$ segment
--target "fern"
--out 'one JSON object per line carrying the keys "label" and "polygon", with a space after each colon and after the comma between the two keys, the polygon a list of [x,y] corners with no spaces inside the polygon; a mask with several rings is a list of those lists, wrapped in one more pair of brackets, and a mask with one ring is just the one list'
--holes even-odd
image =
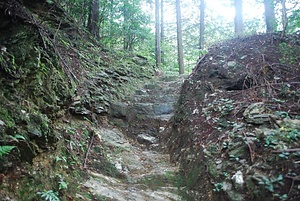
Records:
{"label": "fern", "polygon": [[2,156],[8,154],[9,154],[10,151],[16,147],[14,146],[0,146],[0,158],[4,157]]}
{"label": "fern", "polygon": [[19,142],[19,139],[26,141],[26,138],[22,135],[16,134],[18,135],[12,136],[7,136],[9,137],[14,141]]}
{"label": "fern", "polygon": [[42,192],[38,192],[36,193],[42,197],[40,198],[42,198],[46,201],[60,201],[59,196],[58,198],[58,193],[51,191],[53,190],[50,190]]}

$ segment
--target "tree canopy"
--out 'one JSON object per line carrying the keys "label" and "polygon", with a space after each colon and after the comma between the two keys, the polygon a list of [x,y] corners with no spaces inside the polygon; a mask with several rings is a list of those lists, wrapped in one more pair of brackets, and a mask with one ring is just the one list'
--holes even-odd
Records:
{"label": "tree canopy", "polygon": [[[219,41],[231,38],[237,35],[239,36],[269,32],[281,31],[285,33],[292,33],[300,30],[300,3],[295,0],[230,0],[232,1],[212,0],[208,1],[202,0],[187,0],[183,1],[165,0],[149,0],[145,1],[137,0],[122,0],[118,1],[112,0],[66,0],[61,2],[61,4],[77,23],[88,28],[97,39],[102,43],[105,48],[114,48],[137,52],[153,60],[162,59],[160,55],[163,53],[163,63],[162,67],[165,71],[177,73],[179,65],[177,59],[178,55],[177,50],[177,37],[176,10],[176,2],[181,4],[182,36],[182,42],[184,58],[184,64],[187,66],[185,72],[191,72],[192,68],[199,57],[205,50],[210,45]],[[91,17],[98,22],[91,24]],[[100,11],[95,17],[95,10]],[[159,50],[156,49],[159,44]]]}

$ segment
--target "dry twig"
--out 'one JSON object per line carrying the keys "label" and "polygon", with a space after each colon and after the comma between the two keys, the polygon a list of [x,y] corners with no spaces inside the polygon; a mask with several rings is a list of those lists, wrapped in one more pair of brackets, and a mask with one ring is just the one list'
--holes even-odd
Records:
{"label": "dry twig", "polygon": [[90,131],[90,136],[91,134],[90,138],[90,142],[88,146],[88,148],[85,155],[85,159],[83,165],[84,170],[86,168],[87,158],[88,160],[88,155],[90,151],[91,147],[93,143],[94,137],[94,131],[92,131],[94,130]]}
{"label": "dry twig", "polygon": [[250,154],[251,163],[253,163],[254,159],[254,153],[250,145],[250,141],[249,141],[247,136],[245,132],[243,132],[243,134],[247,142],[247,144]]}

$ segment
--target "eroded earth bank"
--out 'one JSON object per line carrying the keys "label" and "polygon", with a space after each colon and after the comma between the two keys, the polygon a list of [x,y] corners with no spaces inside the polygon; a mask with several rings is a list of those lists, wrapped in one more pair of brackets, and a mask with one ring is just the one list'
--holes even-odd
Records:
{"label": "eroded earth bank", "polygon": [[279,34],[264,34],[234,39],[214,45],[209,49],[207,54],[200,58],[194,72],[186,79],[182,88],[177,110],[167,132],[168,134],[165,140],[173,161],[180,164],[180,177],[184,178],[180,186],[186,191],[185,199],[192,200],[299,200],[299,153],[300,122],[299,118],[300,74],[299,70],[300,40],[299,34],[291,35],[281,38]]}

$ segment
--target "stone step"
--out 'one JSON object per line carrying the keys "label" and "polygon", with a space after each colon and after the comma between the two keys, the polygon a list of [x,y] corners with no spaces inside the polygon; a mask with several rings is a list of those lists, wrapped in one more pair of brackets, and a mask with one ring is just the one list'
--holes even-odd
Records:
{"label": "stone step", "polygon": [[167,82],[174,81],[183,80],[188,76],[184,75],[175,75],[173,76],[165,76],[159,77],[158,81],[159,80],[160,81]]}
{"label": "stone step", "polygon": [[170,94],[179,93],[180,91],[180,87],[164,86],[166,87],[151,89],[139,89],[135,91],[135,95],[152,95],[163,94],[167,94],[165,95]]}
{"label": "stone step", "polygon": [[174,107],[172,103],[136,103],[134,104],[129,106],[129,110],[128,108],[129,113],[141,115],[149,115],[147,116],[158,115],[169,114],[173,113],[174,109]]}
{"label": "stone step", "polygon": [[167,122],[173,117],[174,113],[170,113],[170,114],[157,115],[153,116],[147,116],[148,119],[158,120],[162,122]]}
{"label": "stone step", "polygon": [[160,77],[156,80],[150,83],[145,84],[141,89],[136,90],[134,94],[130,97],[128,102],[124,103],[120,102],[112,103],[111,108],[111,114],[115,117],[120,117],[127,122],[126,132],[131,136],[136,139],[139,143],[147,145],[158,145],[158,141],[160,133],[160,130],[164,128],[170,119],[172,118],[179,95],[183,81],[183,77],[172,76],[170,77]]}
{"label": "stone step", "polygon": [[134,95],[131,101],[137,103],[135,102],[146,103],[165,103],[173,104],[178,101],[176,100],[180,97],[179,96],[178,94],[165,94],[161,95],[157,95],[155,96],[149,95]]}

